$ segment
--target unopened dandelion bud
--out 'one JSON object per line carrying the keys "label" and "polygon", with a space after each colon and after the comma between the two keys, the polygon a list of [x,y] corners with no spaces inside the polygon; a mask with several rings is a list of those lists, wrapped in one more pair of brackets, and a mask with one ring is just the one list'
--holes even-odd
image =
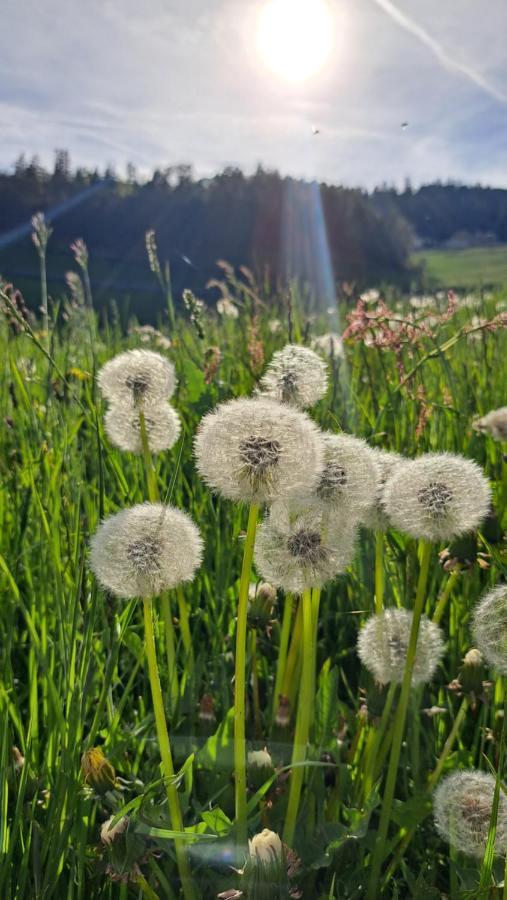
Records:
{"label": "unopened dandelion bud", "polygon": [[215,701],[211,694],[206,693],[201,696],[199,704],[198,718],[201,723],[205,723],[211,725],[215,724],[216,720],[215,707]]}
{"label": "unopened dandelion bud", "polygon": [[507,674],[507,584],[500,584],[489,591],[484,595],[476,607],[473,615],[472,628],[474,639],[478,649],[489,664],[503,674]]}
{"label": "unopened dandelion bud", "polygon": [[[491,774],[474,770],[456,771],[445,777],[435,791],[433,799],[435,823],[440,836],[457,850],[475,858],[482,859],[485,850],[489,832],[495,788],[495,779]],[[496,855],[505,855],[507,847],[507,801],[501,789],[500,791],[496,831],[495,850]]]}
{"label": "unopened dandelion bud", "polygon": [[269,752],[265,748],[260,750],[249,751],[247,757],[248,779],[250,788],[254,791],[258,790],[274,773],[274,766],[272,758]]}
{"label": "unopened dandelion bud", "polygon": [[[412,611],[397,609],[385,609],[381,614],[370,617],[359,633],[357,648],[362,663],[371,673],[379,684],[402,683],[405,668],[413,616]],[[423,615],[420,622],[412,679],[412,686],[431,681],[444,652],[445,647],[441,629]]]}
{"label": "unopened dandelion bud", "polygon": [[100,747],[94,747],[84,752],[81,758],[81,770],[84,782],[98,794],[102,794],[112,789],[116,786],[116,776],[115,769],[104,754]]}
{"label": "unopened dandelion bud", "polygon": [[280,694],[278,698],[278,705],[275,717],[275,724],[281,728],[287,728],[290,723],[290,702],[288,697],[282,694]]}
{"label": "unopened dandelion bud", "polygon": [[260,383],[262,393],[281,403],[287,403],[302,409],[315,405],[326,393],[328,381],[327,368],[324,362],[314,351],[300,345],[288,344],[281,350],[275,353]]}
{"label": "unopened dandelion bud", "polygon": [[276,599],[276,589],[270,583],[264,582],[257,584],[252,584],[249,591],[248,614],[248,622],[250,627],[262,630],[268,628],[273,621],[273,610]]}
{"label": "unopened dandelion bud", "polygon": [[91,566],[99,583],[116,596],[127,599],[138,597],[151,597],[192,579],[201,561],[203,544],[199,531],[189,516],[178,509],[160,504],[144,503],[122,511],[104,520],[91,542]]}
{"label": "unopened dandelion bud", "polygon": [[462,665],[459,670],[458,679],[462,693],[478,696],[482,693],[483,687],[483,682],[486,674],[484,667],[482,654],[476,649],[471,649],[465,654]]}
{"label": "unopened dandelion bud", "polygon": [[98,385],[104,397],[109,402],[141,407],[159,404],[172,396],[176,386],[176,376],[173,364],[159,353],[147,350],[135,349],[117,355],[102,367],[98,374]]}
{"label": "unopened dandelion bud", "polygon": [[200,424],[195,443],[195,454],[200,475],[210,487],[229,499],[259,504],[272,503],[276,498],[310,493],[316,484],[322,468],[323,450],[319,430],[307,415],[299,411],[264,398],[245,399],[241,398],[222,404],[204,417]]}
{"label": "unopened dandelion bud", "polygon": [[393,526],[415,537],[430,541],[451,540],[476,529],[488,513],[491,497],[489,484],[482,471],[476,463],[461,456],[444,453],[428,453],[414,460],[409,460],[395,470],[386,484],[383,496],[383,506]]}
{"label": "unopened dandelion bud", "polygon": [[140,415],[144,415],[144,422],[149,450],[155,454],[173,447],[179,436],[181,428],[179,417],[173,408],[166,401],[145,406],[141,409],[128,404],[117,402],[112,404],[106,413],[104,420],[105,429],[111,443],[123,451],[141,454],[143,451]]}
{"label": "unopened dandelion bud", "polygon": [[107,846],[111,846],[117,838],[127,830],[129,824],[129,820],[128,816],[122,816],[113,826],[112,823],[115,816],[112,816],[102,824],[100,831],[100,838],[102,843]]}
{"label": "unopened dandelion bud", "polygon": [[274,504],[268,516],[258,529],[255,550],[255,564],[262,577],[277,587],[299,594],[312,587],[320,587],[343,571],[352,561],[355,544],[355,532],[353,527],[327,515],[319,506],[296,503],[292,504],[281,502]]}

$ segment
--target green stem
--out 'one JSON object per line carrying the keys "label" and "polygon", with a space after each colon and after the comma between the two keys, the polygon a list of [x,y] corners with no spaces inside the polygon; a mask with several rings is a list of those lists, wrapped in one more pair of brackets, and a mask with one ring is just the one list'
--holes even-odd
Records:
{"label": "green stem", "polygon": [[[144,610],[145,644],[158,741],[162,763],[163,774],[166,780],[166,789],[172,830],[182,833],[184,829],[177,787],[171,782],[175,774],[165,714],[156,653],[153,620],[153,606],[151,598],[144,598],[143,603]],[[183,841],[175,839],[176,858],[184,896],[188,900],[195,900],[195,894],[189,865]]]}
{"label": "green stem", "polygon": [[397,688],[396,682],[391,682],[387,693],[381,718],[377,728],[372,728],[368,736],[365,752],[365,757],[362,792],[363,801],[367,799],[371,792],[375,779],[379,750],[387,728]]}
{"label": "green stem", "polygon": [[448,601],[453,588],[460,573],[458,569],[454,569],[450,574],[446,582],[445,586],[438,599],[433,616],[433,621],[435,624],[439,624],[443,616]]}
{"label": "green stem", "polygon": [[172,714],[176,710],[179,694],[179,687],[176,660],[176,641],[169,594],[166,592],[161,595],[161,605],[164,628],[168,673],[168,677],[170,693],[170,708]]}
{"label": "green stem", "polygon": [[273,697],[272,720],[275,720],[279,702],[279,697],[282,692],[282,687],[286,665],[293,606],[293,594],[286,594],[285,600],[282,624],[275,682]]}
{"label": "green stem", "polygon": [[[315,696],[316,691],[317,673],[317,643],[318,635],[319,613],[321,593],[321,588],[312,588],[312,618],[313,622],[312,631],[312,696]],[[312,712],[311,721],[313,721],[313,714],[314,708],[312,703]]]}
{"label": "green stem", "polygon": [[238,844],[242,850],[246,847],[247,833],[246,761],[245,715],[246,659],[246,650],[248,595],[251,569],[255,542],[255,538],[259,509],[257,505],[251,504],[249,513],[239,590],[236,639],[234,695],[234,763],[235,785],[235,808]]}
{"label": "green stem", "polygon": [[422,542],[422,547],[420,569],[406,661],[394,726],[392,743],[378,832],[372,859],[367,895],[367,900],[376,900],[382,863],[384,859],[395,789],[404,730],[410,694],[413,670],[416,652],[420,621],[426,597],[426,591],[432,547],[429,542]]}
{"label": "green stem", "polygon": [[252,628],[251,635],[251,661],[252,683],[252,690],[255,728],[255,738],[260,739],[262,735],[262,723],[260,709],[259,683],[257,665],[257,637],[256,630]]}
{"label": "green stem", "polygon": [[282,686],[282,695],[289,697],[291,693],[291,688],[294,683],[294,679],[300,652],[302,629],[302,599],[300,599],[296,615],[292,637],[288,654]]}
{"label": "green stem", "polygon": [[153,503],[160,502],[160,496],[155,469],[153,464],[153,460],[149,445],[145,416],[143,410],[139,408],[140,437],[141,437],[142,450],[149,500]]}
{"label": "green stem", "polygon": [[[454,721],[452,728],[446,740],[436,766],[429,778],[426,789],[428,794],[432,793],[438,781],[447,760],[460,731],[468,709],[469,700],[466,696],[462,702]],[[383,882],[383,888],[387,887],[407,849],[420,823],[417,827],[412,827],[403,837],[399,845],[395,855],[386,872]]]}
{"label": "green stem", "polygon": [[312,665],[313,629],[311,591],[307,590],[302,594],[303,636],[303,666],[292,759],[289,797],[283,835],[283,840],[290,847],[293,841],[302,786],[304,778],[304,762],[306,757],[312,702]]}
{"label": "green stem", "polygon": [[384,583],[384,533],[381,531],[376,531],[375,536],[375,611],[377,615],[381,613],[383,609]]}
{"label": "green stem", "polygon": [[195,663],[189,618],[188,607],[184,595],[182,587],[180,585],[177,589],[177,595],[179,614],[180,625],[182,640],[186,655],[186,664],[189,675],[193,673]]}

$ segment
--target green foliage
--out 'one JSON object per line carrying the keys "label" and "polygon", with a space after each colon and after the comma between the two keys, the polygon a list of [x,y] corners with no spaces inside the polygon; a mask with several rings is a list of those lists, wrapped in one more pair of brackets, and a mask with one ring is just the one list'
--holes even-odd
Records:
{"label": "green foliage", "polygon": [[[91,377],[105,361],[125,347],[157,347],[155,334],[147,340],[132,328],[126,335],[111,315],[94,339],[86,318],[70,316],[52,327],[49,359],[37,325],[16,328],[3,317],[0,326],[0,481],[0,647],[0,898],[89,900],[151,896],[142,878],[159,897],[178,898],[174,842],[166,807],[149,686],[144,666],[142,612],[136,602],[120,603],[98,589],[87,567],[88,541],[100,518],[146,498],[142,459],[113,449],[103,434],[103,406]],[[443,752],[463,699],[447,686],[457,677],[470,644],[470,612],[481,593],[505,575],[505,550],[499,538],[506,525],[507,476],[501,446],[472,428],[473,417],[505,404],[505,331],[482,328],[467,334],[473,314],[492,321],[504,307],[506,297],[498,293],[473,310],[464,305],[430,335],[395,350],[347,340],[344,359],[333,360],[329,393],[313,414],[325,428],[350,430],[380,447],[410,455],[434,449],[463,453],[479,462],[491,480],[500,528],[482,532],[465,553],[471,564],[456,578],[442,621],[448,645],[441,670],[410,704],[383,875],[387,897],[478,896],[482,863],[454,855],[434,831],[427,782]],[[344,329],[345,306],[339,304],[331,317],[316,308],[308,321],[296,289],[289,323],[285,296],[268,296],[237,281],[230,289],[239,312],[237,321],[204,311],[202,339],[185,316],[178,314],[167,353],[176,365],[180,383],[174,400],[182,420],[182,437],[174,450],[155,459],[161,495],[191,514],[206,539],[205,561],[194,583],[186,587],[195,664],[188,670],[179,623],[175,618],[180,692],[169,722],[189,856],[203,899],[238,886],[234,843],[233,724],[233,643],[245,510],[211,495],[195,474],[191,442],[201,415],[220,401],[251,392],[262,367],[252,349],[252,328],[266,360],[288,340],[289,327],[311,340],[313,333]],[[368,754],[380,729],[385,700],[354,653],[359,626],[374,608],[375,539],[371,532],[361,531],[354,565],[322,592],[317,639],[316,699],[312,709],[311,737],[294,847],[302,861],[298,882],[305,898],[360,898],[364,893],[377,827],[391,731],[388,717],[366,782]],[[248,795],[249,834],[268,828],[282,833],[293,728],[270,725],[280,625],[276,620],[257,634],[255,664],[261,719],[255,717],[252,656],[248,659],[247,749],[269,748],[276,774]],[[504,691],[492,671],[487,676],[495,684],[471,702],[444,764],[444,771],[470,766],[497,771]],[[405,535],[389,533],[384,544],[385,605],[411,605],[418,571],[415,546]],[[99,745],[117,774],[102,794],[84,783],[80,767],[83,752]],[[107,817],[129,815],[125,840],[108,848],[100,840],[100,827]],[[433,554],[425,610],[431,615],[449,577]],[[481,873],[491,891],[503,878],[499,860],[488,859]],[[163,689],[168,697],[163,628],[156,629]],[[214,721],[203,718],[199,702],[205,693],[212,696]],[[221,350],[210,368],[210,347]],[[401,300],[400,317],[407,316],[410,306]]]}

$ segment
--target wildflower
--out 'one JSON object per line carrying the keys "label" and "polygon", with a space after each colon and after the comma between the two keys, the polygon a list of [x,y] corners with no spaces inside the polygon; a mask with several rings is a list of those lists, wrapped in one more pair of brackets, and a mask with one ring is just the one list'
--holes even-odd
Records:
{"label": "wildflower", "polygon": [[241,881],[241,889],[231,889],[217,894],[219,900],[238,900],[243,897],[248,898],[266,897],[273,898],[298,898],[303,896],[293,881],[297,876],[300,866],[300,862],[295,852],[284,844],[277,833],[266,828],[249,840],[248,856],[243,868],[237,871]]}
{"label": "wildflower", "polygon": [[335,518],[327,515],[318,507],[313,504],[288,505],[281,502],[273,506],[268,517],[258,528],[255,550],[255,563],[262,576],[276,586],[295,593],[314,587],[319,587],[336,577],[351,561],[354,551],[355,531],[348,523],[344,525]]}
{"label": "wildflower", "polygon": [[92,788],[99,794],[105,793],[116,786],[116,776],[115,769],[104,754],[100,747],[94,747],[84,752],[81,758],[81,771],[85,784]]}
{"label": "wildflower", "polygon": [[340,358],[344,356],[344,349],[343,342],[340,335],[333,332],[315,337],[312,342],[312,348],[316,351],[332,359]]}
{"label": "wildflower", "polygon": [[208,485],[227,498],[260,504],[270,503],[278,497],[312,492],[322,469],[323,448],[318,429],[306,414],[264,398],[245,399],[241,398],[222,404],[202,419],[195,442],[195,452],[199,473]]}
{"label": "wildflower", "polygon": [[265,749],[250,751],[247,756],[248,776],[249,785],[253,791],[259,790],[264,783],[274,774],[274,766],[272,758],[269,752]]}
{"label": "wildflower", "polygon": [[299,345],[289,344],[275,353],[260,383],[263,394],[279,402],[290,404],[303,409],[312,406],[325,395],[327,388],[327,367],[321,358],[310,349]]}
{"label": "wildflower", "polygon": [[380,474],[375,458],[365,441],[348,434],[338,434],[324,433],[322,437],[324,448],[324,466],[316,490],[316,494],[320,502],[327,508],[359,518],[371,504],[371,498],[375,495]]}
{"label": "wildflower", "polygon": [[403,457],[397,453],[393,453],[374,448],[370,448],[370,452],[377,467],[378,477],[376,491],[371,495],[372,503],[363,512],[361,516],[361,521],[364,526],[372,530],[383,531],[387,531],[390,524],[389,520],[385,512],[382,500],[386,482],[390,478],[396,467],[404,462]]}
{"label": "wildflower", "polygon": [[263,583],[251,584],[249,590],[248,613],[248,622],[251,627],[266,631],[269,636],[272,624],[274,623],[273,614],[274,605],[276,600],[276,588],[264,581]]}
{"label": "wildflower", "polygon": [[[489,831],[495,787],[495,779],[491,774],[475,770],[455,771],[444,778],[434,793],[434,814],[436,827],[440,835],[456,849],[468,855],[481,859],[484,853]],[[500,790],[495,847],[496,854],[505,855],[507,844],[507,799]]]}
{"label": "wildflower", "polygon": [[239,315],[238,307],[227,297],[223,297],[217,301],[216,305],[217,311],[221,316],[228,318],[237,319]]}
{"label": "wildflower", "polygon": [[[357,646],[358,654],[362,663],[372,674],[378,683],[385,684],[392,682],[401,683],[403,679],[413,615],[409,610],[395,608],[386,610],[369,618],[359,634]],[[431,680],[443,655],[445,648],[441,628],[422,615],[419,631],[412,678],[412,685],[422,684]]]}
{"label": "wildflower", "polygon": [[489,664],[504,674],[507,674],[507,584],[502,584],[495,587],[485,594],[475,609],[473,617],[472,630],[477,647]]}
{"label": "wildflower", "polygon": [[102,825],[100,831],[100,836],[101,842],[107,846],[111,846],[117,837],[122,834],[127,830],[129,823],[128,816],[122,816],[112,827],[111,824],[113,822],[114,816],[110,816]]}
{"label": "wildflower", "polygon": [[386,484],[383,496],[383,506],[393,526],[417,538],[422,538],[429,541],[448,540],[471,531],[478,526],[489,510],[491,494],[488,482],[479,466],[474,462],[458,455],[433,453],[424,455],[414,460],[409,460],[395,470]]}
{"label": "wildflower", "polygon": [[479,432],[489,434],[494,440],[503,442],[507,441],[507,405],[498,409],[491,411],[481,418],[474,421],[473,426]]}
{"label": "wildflower", "polygon": [[283,846],[279,835],[266,828],[261,832],[255,835],[249,842],[249,855],[251,859],[257,860],[263,863],[269,863],[273,860],[280,859],[283,852]]}
{"label": "wildflower", "polygon": [[[139,409],[120,403],[114,403],[107,412],[104,419],[105,429],[111,443],[123,451],[127,451],[139,454],[143,451],[142,445]],[[149,449],[153,453],[157,453],[172,447],[178,439],[181,427],[179,417],[173,408],[165,402],[143,408],[144,418]]]}
{"label": "wildflower", "polygon": [[174,366],[168,359],[153,351],[136,349],[127,351],[116,356],[103,366],[98,375],[98,383],[103,396],[111,402],[135,405],[147,405],[156,404],[166,400],[173,394],[176,386],[176,378]]}
{"label": "wildflower", "polygon": [[129,599],[135,597],[150,597],[186,581],[191,581],[201,561],[203,544],[198,529],[187,514],[172,507],[160,504],[144,503],[121,511],[105,520],[91,540],[91,566],[99,583],[116,596]]}

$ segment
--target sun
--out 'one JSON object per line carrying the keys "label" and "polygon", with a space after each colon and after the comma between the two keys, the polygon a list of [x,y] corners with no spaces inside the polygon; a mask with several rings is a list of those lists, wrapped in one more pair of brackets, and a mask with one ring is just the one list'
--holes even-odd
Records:
{"label": "sun", "polygon": [[333,36],[333,19],[328,2],[324,0],[269,0],[259,12],[257,35],[257,50],[264,63],[277,75],[290,82],[301,82],[318,73],[326,63],[331,51]]}

